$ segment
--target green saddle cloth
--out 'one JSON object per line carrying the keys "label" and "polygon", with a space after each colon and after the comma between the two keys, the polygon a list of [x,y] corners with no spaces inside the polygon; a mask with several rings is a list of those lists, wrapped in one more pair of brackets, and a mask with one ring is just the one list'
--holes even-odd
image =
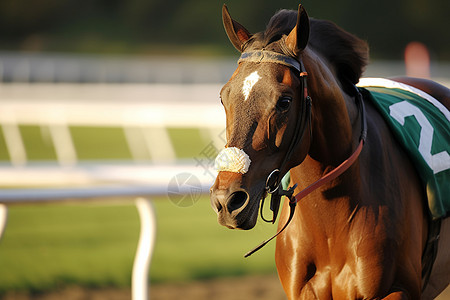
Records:
{"label": "green saddle cloth", "polygon": [[[413,161],[418,173],[424,184],[428,200],[428,204],[431,215],[434,219],[442,218],[448,216],[450,211],[450,122],[448,118],[449,114],[445,107],[438,103],[439,109],[432,102],[413,92],[399,88],[393,88],[365,86],[364,88],[359,87],[365,95],[369,97],[381,113],[393,132]],[[429,100],[431,96],[425,94]]]}

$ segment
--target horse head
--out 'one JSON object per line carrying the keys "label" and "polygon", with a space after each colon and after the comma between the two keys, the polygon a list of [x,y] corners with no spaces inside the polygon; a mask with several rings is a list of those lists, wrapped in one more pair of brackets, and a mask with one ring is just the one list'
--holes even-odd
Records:
{"label": "horse head", "polygon": [[[306,101],[306,76],[300,57],[308,42],[309,34],[309,18],[303,7],[299,6],[296,18],[290,18],[296,24],[281,24],[282,18],[276,19],[268,27],[276,29],[271,32],[260,33],[253,35],[241,24],[232,19],[225,5],[222,12],[225,30],[231,42],[242,54],[237,68],[229,81],[225,84],[220,93],[223,106],[226,113],[226,129],[227,143],[224,150],[220,152],[216,160],[216,166],[219,172],[215,182],[211,189],[211,203],[218,216],[219,223],[230,228],[251,229],[256,224],[260,202],[272,190],[277,188],[284,174],[291,168],[301,163],[308,153],[311,135],[304,132],[310,132],[311,128]],[[292,11],[282,11],[278,14],[292,14]]]}

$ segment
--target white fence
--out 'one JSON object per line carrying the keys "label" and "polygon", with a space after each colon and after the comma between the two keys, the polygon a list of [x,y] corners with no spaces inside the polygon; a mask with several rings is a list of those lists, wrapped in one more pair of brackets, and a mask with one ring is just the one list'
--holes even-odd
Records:
{"label": "white fence", "polygon": [[[94,199],[131,198],[135,199],[141,222],[140,237],[132,272],[132,299],[148,299],[148,274],[155,236],[155,220],[150,198],[167,194],[170,180],[179,173],[188,173],[193,175],[199,180],[201,192],[207,194],[213,180],[212,176],[194,162],[178,162],[167,131],[169,127],[202,129],[214,143],[221,143],[219,136],[224,129],[225,117],[218,100],[219,85],[192,86],[188,85],[151,86],[49,85],[0,85],[0,124],[11,161],[0,165],[0,202],[0,235],[6,229],[7,206],[25,203],[32,203],[72,201],[89,201]],[[70,128],[72,126],[123,127],[128,146],[133,157],[129,162],[85,163],[79,161]],[[34,164],[29,162],[19,125],[37,125],[48,132],[56,154],[58,163]]]}

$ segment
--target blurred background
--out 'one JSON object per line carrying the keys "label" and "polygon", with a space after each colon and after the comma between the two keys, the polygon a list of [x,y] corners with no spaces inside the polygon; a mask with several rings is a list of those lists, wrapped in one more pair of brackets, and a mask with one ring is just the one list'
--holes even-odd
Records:
{"label": "blurred background", "polygon": [[[228,40],[222,26],[221,13],[223,2],[207,0],[96,0],[92,1],[58,0],[0,0],[0,184],[2,188],[87,187],[98,183],[114,185],[133,177],[131,184],[161,181],[160,185],[168,194],[152,197],[157,219],[157,239],[150,272],[150,297],[158,299],[285,299],[276,275],[273,243],[244,261],[242,255],[275,232],[275,225],[259,224],[250,232],[232,231],[219,226],[203,189],[200,197],[192,189],[196,184],[172,187],[168,180],[180,180],[179,173],[183,166],[195,167],[204,184],[214,180],[211,163],[224,142],[224,117],[218,96],[221,87],[235,70],[238,54]],[[139,218],[133,200],[113,198],[108,201],[77,201],[61,204],[9,205],[7,223],[0,244],[0,299],[130,299],[130,285],[133,261],[139,235]],[[406,74],[434,79],[450,88],[450,39],[448,34],[450,2],[446,0],[418,1],[304,0],[303,4],[310,17],[332,20],[345,29],[368,41],[371,50],[371,63],[364,75],[386,77]],[[252,32],[262,31],[272,15],[281,8],[296,9],[299,3],[295,1],[228,0],[227,4],[232,16]],[[182,166],[155,177],[140,167]]]}

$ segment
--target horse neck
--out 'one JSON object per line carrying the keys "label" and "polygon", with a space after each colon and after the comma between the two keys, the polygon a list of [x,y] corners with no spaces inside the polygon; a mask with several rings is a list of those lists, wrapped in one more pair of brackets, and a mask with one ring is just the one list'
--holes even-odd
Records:
{"label": "horse neck", "polygon": [[354,100],[341,89],[332,69],[324,61],[320,56],[311,51],[305,51],[304,58],[305,67],[308,73],[308,92],[312,99],[312,134],[313,136],[310,148],[309,155],[319,162],[325,167],[329,166],[334,167],[350,156],[353,151],[358,139],[356,135],[358,125],[356,121],[358,113]]}
{"label": "horse neck", "polygon": [[[326,173],[340,164],[352,154],[358,144],[360,127],[357,107],[353,98],[343,92],[334,76],[333,70],[329,68],[319,56],[310,54],[304,61],[305,67],[308,73],[308,92],[312,99],[312,139],[309,152],[303,163],[291,170],[291,177],[294,183],[299,183],[301,190],[322,177]],[[319,214],[319,218],[323,217],[320,212],[327,211],[327,217],[334,213],[338,214],[333,220],[340,219],[345,223],[357,204],[353,201],[360,192],[359,186],[358,163],[355,163],[352,167],[334,181],[320,188],[321,193],[313,193],[310,197],[320,197],[311,201],[311,214]],[[316,209],[321,205],[323,209]],[[329,206],[335,206],[331,210]]]}

